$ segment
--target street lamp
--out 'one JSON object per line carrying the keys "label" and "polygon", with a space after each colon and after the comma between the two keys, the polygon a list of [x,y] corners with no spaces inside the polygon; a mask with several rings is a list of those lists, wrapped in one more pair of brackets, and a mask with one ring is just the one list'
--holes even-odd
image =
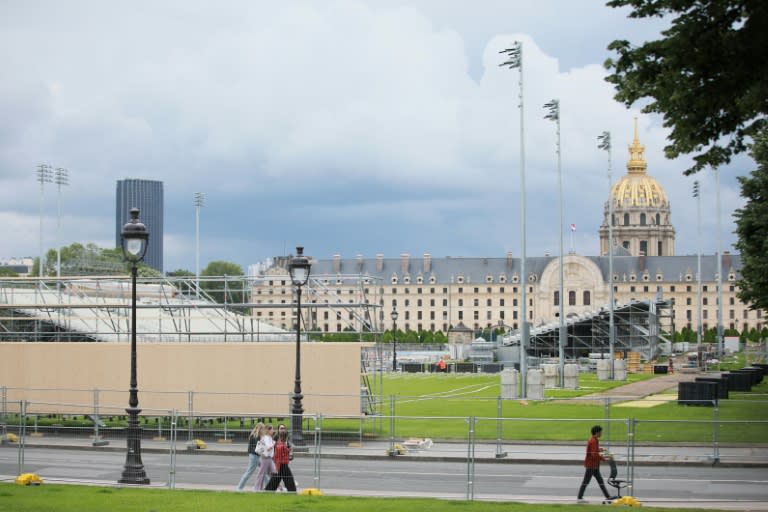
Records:
{"label": "street lamp", "polygon": [[397,365],[397,355],[396,350],[397,346],[396,335],[397,326],[396,322],[398,317],[398,312],[394,307],[391,313],[391,318],[393,322],[393,354],[392,371],[396,373]]}
{"label": "street lamp", "polygon": [[307,284],[309,277],[311,264],[308,258],[303,255],[303,247],[299,246],[296,249],[296,256],[291,259],[288,265],[288,268],[291,280],[296,289],[297,300],[296,321],[296,343],[295,382],[294,387],[291,423],[291,437],[294,447],[304,447],[302,427],[303,406],[302,401],[303,397],[301,387],[301,351],[300,353],[301,339],[300,331],[301,325],[301,288]]}
{"label": "street lamp", "polygon": [[151,480],[147,478],[141,458],[141,427],[139,426],[138,415],[141,411],[138,407],[136,340],[137,306],[136,308],[137,267],[138,263],[143,260],[147,249],[149,233],[146,227],[139,219],[139,208],[131,208],[130,213],[130,221],[123,226],[121,233],[122,248],[124,257],[131,265],[132,290],[131,351],[131,371],[129,401],[129,406],[126,410],[129,416],[127,434],[127,453],[123,473],[118,482],[126,484],[149,484]]}

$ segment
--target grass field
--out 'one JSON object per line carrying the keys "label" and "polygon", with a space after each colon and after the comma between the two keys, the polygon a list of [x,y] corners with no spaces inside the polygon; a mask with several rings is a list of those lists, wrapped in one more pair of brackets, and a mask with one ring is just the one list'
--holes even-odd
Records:
{"label": "grass field", "polygon": [[[579,441],[587,427],[595,422],[612,422],[611,439],[619,442],[626,439],[628,421],[636,420],[636,441],[675,442],[712,442],[716,432],[720,442],[768,443],[768,424],[755,422],[768,420],[768,379],[748,393],[731,393],[730,399],[720,401],[719,407],[677,405],[676,400],[660,401],[652,407],[608,407],[603,403],[585,400],[568,400],[640,380],[654,378],[653,374],[631,374],[627,382],[599,381],[594,374],[581,374],[579,390],[546,389],[546,401],[503,400],[499,416],[500,379],[498,375],[458,374],[397,374],[385,376],[383,382],[383,413],[388,416],[394,405],[396,437],[429,437],[435,439],[465,439],[467,435],[467,417],[478,417],[476,433],[477,439],[495,439],[497,435],[496,417],[502,417],[502,437],[507,440]],[[327,419],[322,426],[328,430],[358,430],[361,423]],[[389,423],[371,421],[364,427],[369,435],[389,436]],[[714,419],[724,423],[715,433]]]}
{"label": "grass field", "polygon": [[[532,510],[547,512],[576,507],[580,510],[600,510],[602,505],[557,505],[475,501],[450,501],[434,499],[333,497],[327,496],[303,496],[267,493],[247,493],[129,488],[117,488],[65,485],[21,486],[0,482],[0,511],[5,512],[137,512],[197,512],[258,510],[262,512],[357,512],[363,510],[375,510],[379,512],[409,512],[415,510],[423,512],[519,512]],[[661,508],[654,507],[655,512],[676,511],[689,509]]]}

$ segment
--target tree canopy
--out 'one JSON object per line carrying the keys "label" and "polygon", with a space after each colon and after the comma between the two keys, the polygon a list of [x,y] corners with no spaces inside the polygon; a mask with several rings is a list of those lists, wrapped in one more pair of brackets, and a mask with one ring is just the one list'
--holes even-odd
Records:
{"label": "tree canopy", "polygon": [[227,277],[223,280],[215,279],[203,279],[199,285],[210,297],[218,303],[226,303],[235,304],[245,302],[247,294],[247,281],[240,279],[230,279],[233,277],[243,276],[244,273],[241,266],[234,263],[220,260],[210,262],[206,268],[201,271],[201,276],[206,278],[215,277]]}
{"label": "tree canopy", "polygon": [[740,299],[754,309],[768,310],[768,130],[764,130],[756,139],[751,149],[751,153],[758,166],[748,177],[738,177],[741,187],[741,194],[746,200],[745,206],[735,212],[737,240],[736,247],[740,252],[742,261],[741,278],[738,284],[740,288],[738,294]]}
{"label": "tree canopy", "polygon": [[667,158],[675,158],[683,154],[693,154],[695,164],[684,172],[691,175],[707,166],[717,167],[729,162],[732,156],[747,150],[748,143],[766,124],[768,109],[768,10],[767,0],[611,0],[606,4],[611,7],[632,7],[630,18],[641,18],[672,16],[671,26],[662,32],[663,38],[634,46],[628,40],[615,40],[607,47],[618,55],[605,61],[606,68],[614,72],[605,79],[617,87],[616,99],[628,106],[645,99],[651,100],[643,108],[644,112],[662,114],[664,126],[672,129],[665,151]]}

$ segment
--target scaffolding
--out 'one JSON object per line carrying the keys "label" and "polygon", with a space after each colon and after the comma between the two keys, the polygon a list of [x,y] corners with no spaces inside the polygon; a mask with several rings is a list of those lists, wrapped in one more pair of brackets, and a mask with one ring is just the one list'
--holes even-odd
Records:
{"label": "scaffolding", "polygon": [[[670,333],[674,332],[672,305],[669,301],[659,300],[655,301],[634,301],[628,304],[616,306],[613,311],[615,336],[614,350],[621,353],[625,356],[630,353],[639,353],[643,359],[653,360],[662,352],[665,346],[671,346]],[[567,359],[575,360],[593,353],[604,353],[609,350],[610,342],[609,337],[610,313],[607,306],[599,310],[572,316],[566,320],[567,338],[565,353]],[[532,328],[530,334],[530,344],[527,350],[528,356],[540,359],[557,358],[559,348],[559,324],[553,323]],[[518,332],[503,338],[502,344],[506,346],[518,345],[520,337]]]}

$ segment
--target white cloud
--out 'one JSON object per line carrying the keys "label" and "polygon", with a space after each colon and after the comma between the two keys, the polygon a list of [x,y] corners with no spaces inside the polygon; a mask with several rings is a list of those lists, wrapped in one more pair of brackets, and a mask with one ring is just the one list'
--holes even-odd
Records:
{"label": "white cloud", "polygon": [[[37,238],[28,232],[39,225],[39,186],[34,179],[34,168],[40,161],[70,168],[71,185],[62,196],[64,244],[72,241],[113,243],[115,180],[130,176],[164,180],[166,197],[166,268],[193,267],[191,193],[206,191],[204,254],[244,265],[278,253],[295,238],[318,256],[363,252],[501,255],[508,249],[519,255],[519,123],[517,71],[499,67],[499,50],[519,39],[524,43],[526,168],[530,255],[557,251],[558,234],[555,126],[544,118],[543,103],[557,97],[561,102],[564,199],[567,223],[578,223],[578,251],[594,255],[608,187],[605,153],[596,149],[596,136],[606,129],[612,131],[614,181],[623,174],[635,114],[616,103],[601,64],[607,53],[593,50],[628,31],[646,37],[649,30],[603,6],[574,7],[570,2],[552,0],[530,10],[492,1],[479,5],[412,0],[383,4],[358,0],[328,2],[228,2],[216,8],[205,2],[154,3],[48,2],[3,4],[0,8],[0,61],[5,77],[0,86],[0,180],[0,216],[25,233],[4,240],[0,257],[36,253]],[[686,161],[670,162],[661,153],[667,131],[655,117],[640,116],[640,138],[647,148],[649,171],[671,195],[679,252],[691,252],[690,178],[680,176]],[[53,188],[47,188],[45,212],[45,247],[55,244]],[[732,177],[723,176],[723,212],[732,211],[739,202]],[[732,231],[725,213],[723,233]]]}

